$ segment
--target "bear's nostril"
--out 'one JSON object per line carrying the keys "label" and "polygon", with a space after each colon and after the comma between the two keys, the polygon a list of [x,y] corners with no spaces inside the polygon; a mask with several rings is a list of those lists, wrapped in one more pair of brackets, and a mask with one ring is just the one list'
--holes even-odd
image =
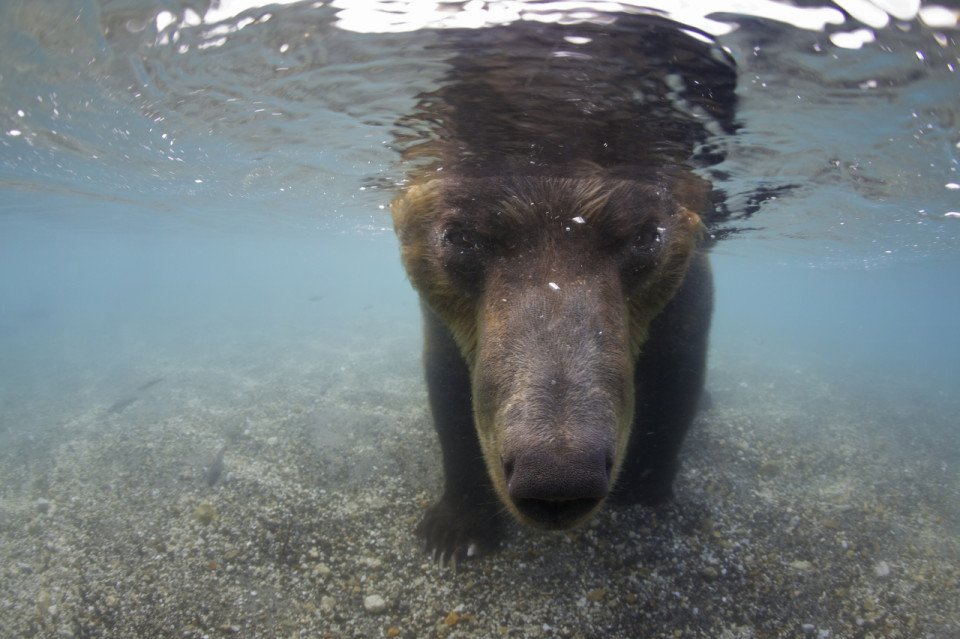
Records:
{"label": "bear's nostril", "polygon": [[574,525],[593,511],[606,498],[610,487],[613,454],[605,449],[573,452],[563,451],[558,453],[539,451],[525,451],[502,462],[508,495],[519,512],[536,524],[551,529],[564,528]]}
{"label": "bear's nostril", "polygon": [[514,471],[514,459],[509,459],[511,460],[502,461],[502,465],[504,474],[505,482],[509,484]]}

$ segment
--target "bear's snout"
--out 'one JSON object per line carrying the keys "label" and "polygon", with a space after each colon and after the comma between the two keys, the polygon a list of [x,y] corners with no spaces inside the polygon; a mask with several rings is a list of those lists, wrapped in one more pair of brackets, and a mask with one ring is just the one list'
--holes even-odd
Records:
{"label": "bear's snout", "polygon": [[613,462],[613,453],[603,450],[592,450],[578,453],[566,452],[560,454],[537,451],[527,451],[505,459],[503,463],[503,471],[509,497],[520,514],[536,525],[549,529],[564,529],[575,525],[591,514],[600,504],[610,491]]}

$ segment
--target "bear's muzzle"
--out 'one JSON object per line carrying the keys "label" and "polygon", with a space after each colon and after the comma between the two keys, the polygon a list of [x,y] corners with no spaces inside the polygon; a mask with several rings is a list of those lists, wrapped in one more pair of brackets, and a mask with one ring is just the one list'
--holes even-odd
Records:
{"label": "bear's muzzle", "polygon": [[503,470],[509,498],[520,514],[538,526],[547,529],[564,529],[575,525],[588,516],[599,506],[609,493],[614,456],[613,451],[590,450],[580,453],[553,454],[537,451],[522,452],[503,461]]}

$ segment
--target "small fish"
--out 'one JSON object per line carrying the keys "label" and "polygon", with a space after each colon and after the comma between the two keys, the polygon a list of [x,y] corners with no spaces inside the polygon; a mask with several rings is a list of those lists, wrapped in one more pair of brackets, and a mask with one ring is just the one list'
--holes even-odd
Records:
{"label": "small fish", "polygon": [[137,388],[137,391],[140,392],[144,391],[164,381],[165,379],[164,377],[160,377],[151,380],[143,384]]}
{"label": "small fish", "polygon": [[207,473],[207,484],[212,487],[218,480],[223,469],[223,465],[224,455],[227,448],[227,444],[224,444],[217,454],[213,463],[210,467]]}
{"label": "small fish", "polygon": [[131,396],[119,400],[114,403],[106,410],[106,414],[116,414],[122,411],[131,404],[139,399],[135,396]]}

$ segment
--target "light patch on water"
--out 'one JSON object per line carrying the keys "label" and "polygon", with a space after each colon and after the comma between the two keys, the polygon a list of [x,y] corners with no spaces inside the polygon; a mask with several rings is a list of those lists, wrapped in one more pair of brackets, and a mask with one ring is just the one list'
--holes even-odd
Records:
{"label": "light patch on water", "polygon": [[773,20],[809,30],[822,30],[829,24],[843,24],[844,17],[841,11],[830,7],[800,7],[770,0],[729,0],[722,2],[703,0],[680,3],[670,0],[609,2],[605,1],[532,3],[514,0],[485,2],[479,1],[468,2],[455,12],[448,3],[399,2],[387,1],[354,2],[350,0],[337,0],[332,4],[340,9],[338,27],[362,33],[391,33],[433,28],[478,28],[507,24],[521,20],[561,23],[610,20],[602,14],[637,11],[666,16],[715,36],[729,33],[737,27],[735,23],[715,20],[708,16],[724,13],[743,14]]}
{"label": "light patch on water", "polygon": [[873,30],[864,28],[848,32],[835,32],[830,35],[830,39],[832,43],[839,47],[847,49],[859,49],[866,44],[874,42],[876,38]]}
{"label": "light patch on water", "polygon": [[[719,14],[741,14],[772,20],[808,30],[822,31],[829,25],[842,25],[845,19],[842,12],[832,7],[800,7],[772,0],[698,0],[682,3],[666,0],[612,2],[597,0],[576,3],[562,2],[533,3],[515,0],[488,1],[476,0],[463,4],[448,2],[427,3],[418,1],[370,0],[362,2],[351,0],[335,0],[331,5],[338,9],[338,27],[360,33],[400,33],[435,28],[482,28],[525,20],[552,22],[604,21],[610,19],[602,15],[633,10],[663,15],[715,36],[726,34],[736,28],[736,23],[715,20],[708,16]],[[158,32],[162,33],[173,24],[178,29],[207,25],[220,25],[208,33],[208,37],[223,35],[240,30],[256,21],[248,15],[231,24],[239,16],[277,5],[292,4],[295,0],[268,2],[261,0],[225,0],[211,5],[202,16],[188,7],[180,17],[167,10],[160,11],[155,18]],[[860,21],[874,28],[884,28],[892,16],[900,20],[911,20],[918,14],[919,2],[915,0],[835,0],[836,4]],[[925,13],[925,22],[946,27],[951,10],[932,6]],[[207,46],[220,46],[223,42],[218,39]],[[159,43],[166,44],[171,40],[162,36]],[[269,13],[259,19],[269,19]]]}
{"label": "light patch on water", "polygon": [[956,28],[960,19],[960,10],[938,5],[929,5],[920,8],[919,13],[920,19],[928,26],[934,28]]}
{"label": "light patch on water", "polygon": [[879,3],[868,0],[835,0],[835,2],[857,20],[869,26],[880,30],[889,24],[890,16],[888,12],[879,6]]}

